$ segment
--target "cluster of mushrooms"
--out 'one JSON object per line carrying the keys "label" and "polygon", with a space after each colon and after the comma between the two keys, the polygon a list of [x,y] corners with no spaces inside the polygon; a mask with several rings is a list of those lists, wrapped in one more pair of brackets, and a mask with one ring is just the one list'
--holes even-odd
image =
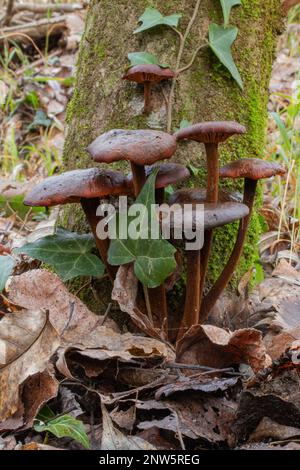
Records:
{"label": "cluster of mushrooms", "polygon": [[[130,162],[132,173],[126,176],[120,172],[100,167],[70,171],[57,176],[50,177],[39,184],[27,195],[24,201],[25,205],[50,207],[63,204],[80,203],[93,233],[100,257],[105,265],[109,278],[114,281],[118,267],[108,264],[109,239],[99,239],[96,234],[96,228],[100,218],[95,214],[100,200],[111,196],[126,195],[136,197],[140,192],[148,177],[160,161],[170,159],[175,153],[178,143],[184,140],[191,140],[205,145],[207,166],[207,187],[199,189],[180,189],[174,192],[166,203],[170,204],[204,204],[204,244],[202,250],[185,251],[187,276],[185,306],[181,323],[178,327],[178,340],[192,325],[204,322],[222,292],[228,284],[233,274],[242,252],[251,215],[258,180],[284,174],[286,170],[280,165],[255,158],[243,158],[228,164],[220,168],[218,146],[232,136],[245,133],[245,128],[236,122],[203,122],[182,129],[172,135],[164,132],[153,130],[112,130],[101,135],[92,142],[87,149],[96,163],[107,164],[123,160]],[[213,229],[240,220],[235,246],[223,270],[214,284],[204,296],[204,286],[212,242]],[[156,204],[165,203],[165,188],[182,182],[191,176],[189,171],[185,166],[174,163],[160,164],[156,179]],[[166,330],[168,311],[165,284],[149,290],[149,298],[156,327]],[[244,193],[242,202],[237,202],[236,197],[219,189],[219,178],[244,178]]]}

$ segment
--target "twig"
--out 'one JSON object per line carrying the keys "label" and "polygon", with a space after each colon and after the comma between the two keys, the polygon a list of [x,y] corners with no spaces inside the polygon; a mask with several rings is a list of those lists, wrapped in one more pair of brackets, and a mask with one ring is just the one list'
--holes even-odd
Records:
{"label": "twig", "polygon": [[21,3],[23,4],[18,4],[14,6],[13,11],[13,13],[24,11],[27,11],[35,13],[59,12],[72,12],[77,10],[81,10],[85,8],[84,5],[76,4],[63,4],[65,3],[57,4],[43,4],[39,5],[27,3]]}
{"label": "twig", "polygon": [[173,79],[170,91],[168,108],[167,119],[167,131],[170,132],[172,124],[172,111],[174,95],[175,88],[176,82],[180,68],[180,64],[185,45],[186,40],[189,34],[198,13],[201,1],[202,0],[197,0],[192,16],[185,31],[184,35],[180,34],[180,44],[178,53],[177,58],[175,72],[175,78]]}
{"label": "twig", "polygon": [[109,303],[106,310],[102,320],[100,323],[100,326],[103,326],[110,312],[112,305],[112,303]]}
{"label": "twig", "polygon": [[200,370],[204,371],[203,374],[218,373],[226,373],[232,375],[240,376],[241,374],[237,372],[235,372],[233,368],[211,368],[211,367],[194,364],[169,363],[166,363],[165,366],[166,368],[177,369],[185,369],[196,370]]}
{"label": "twig", "polygon": [[149,318],[152,324],[153,326],[154,324],[154,322],[152,314],[150,301],[149,296],[148,288],[143,284],[143,288],[145,300],[147,312]]}
{"label": "twig", "polygon": [[8,26],[9,25],[14,13],[13,14],[14,4],[14,0],[8,0],[6,11],[5,15],[3,19],[3,24],[4,26]]}

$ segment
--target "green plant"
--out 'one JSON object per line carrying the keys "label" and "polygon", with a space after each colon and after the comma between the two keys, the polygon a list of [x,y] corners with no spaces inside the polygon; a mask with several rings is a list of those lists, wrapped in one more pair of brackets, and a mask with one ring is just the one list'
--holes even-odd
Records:
{"label": "green plant", "polygon": [[[182,15],[178,14],[173,14],[164,16],[156,8],[148,7],[138,20],[141,24],[134,32],[134,34],[141,33],[158,26],[166,26],[171,28],[179,37],[179,45],[176,63],[174,70],[175,77],[173,78],[172,83],[167,101],[167,131],[170,132],[172,125],[172,111],[176,81],[179,75],[189,69],[193,65],[199,51],[206,47],[210,47],[219,60],[228,70],[241,89],[243,89],[243,83],[238,70],[234,62],[231,51],[231,47],[237,36],[238,32],[238,27],[229,26],[231,7],[242,4],[239,0],[220,0],[222,8],[224,20],[224,24],[220,25],[213,23],[209,24],[208,39],[205,32],[203,35],[203,40],[193,52],[189,61],[186,65],[181,65],[182,60],[185,59],[185,48],[189,34],[197,16],[200,6],[201,0],[197,0],[192,16],[184,33],[177,29],[180,20]],[[132,67],[138,64],[155,64],[159,65],[159,59],[152,55],[146,52],[133,52],[128,55]]]}
{"label": "green plant", "polygon": [[72,416],[67,414],[56,416],[51,409],[46,405],[38,414],[34,421],[33,429],[39,433],[45,433],[45,442],[47,442],[49,433],[59,438],[68,437],[73,439],[83,445],[86,449],[90,449],[90,444],[89,439],[84,428],[83,423]]}

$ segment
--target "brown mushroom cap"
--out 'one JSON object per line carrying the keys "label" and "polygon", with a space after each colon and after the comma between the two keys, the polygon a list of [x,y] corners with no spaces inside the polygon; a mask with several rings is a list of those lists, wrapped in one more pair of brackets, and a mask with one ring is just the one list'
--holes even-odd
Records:
{"label": "brown mushroom cap", "polygon": [[171,79],[175,77],[175,73],[171,69],[167,68],[163,68],[157,65],[153,64],[142,64],[131,67],[122,78],[128,80],[133,81],[137,83],[157,83],[163,80]]}
{"label": "brown mushroom cap", "polygon": [[[174,192],[169,198],[169,205],[176,204],[200,204],[206,202],[207,192],[206,188],[201,188],[187,189],[183,188],[185,189],[180,189]],[[229,193],[228,191],[221,189],[219,192],[219,202],[242,202],[242,196],[239,192]]]}
{"label": "brown mushroom cap", "polygon": [[[152,165],[145,168],[147,178],[156,168],[160,168],[157,174],[155,187],[158,189],[167,187],[169,185],[176,184],[180,182],[185,180],[190,177],[190,173],[188,169],[183,165],[178,164],[174,163],[169,163],[165,164],[157,165]],[[133,187],[132,173],[127,176],[128,186]]]}
{"label": "brown mushroom cap", "polygon": [[235,134],[243,134],[247,131],[245,127],[236,122],[230,121],[222,121],[216,122],[212,121],[210,122],[206,122],[198,123],[189,127],[184,128],[180,130],[174,134],[177,140],[181,140],[186,139],[192,140],[203,143],[218,143],[226,141],[230,137]]}
{"label": "brown mushroom cap", "polygon": [[176,140],[174,136],[164,132],[151,130],[125,130],[117,129],[104,133],[97,138],[86,148],[96,162],[109,163],[122,160],[127,160],[139,165],[150,165],[160,160],[167,159],[173,155],[176,149]]}
{"label": "brown mushroom cap", "polygon": [[30,206],[38,206],[49,207],[57,205],[70,203],[79,202],[81,198],[87,198],[102,197],[112,195],[128,194],[129,190],[125,176],[121,173],[116,171],[107,170],[100,168],[91,168],[89,169],[77,170],[66,172],[60,175],[50,177],[35,186],[27,195],[24,200],[24,204]]}
{"label": "brown mushroom cap", "polygon": [[285,168],[277,163],[265,161],[257,158],[243,158],[228,164],[220,168],[220,178],[245,178],[249,179],[256,180],[267,178],[277,175],[282,175],[286,173]]}
{"label": "brown mushroom cap", "polygon": [[[217,204],[211,203],[204,203],[204,226],[205,230],[210,230],[228,224],[246,217],[249,213],[249,209],[247,205],[241,203],[229,202],[222,202]],[[175,210],[171,219],[172,228],[181,227],[181,210]],[[184,215],[188,220],[192,219],[193,224],[193,228],[196,228],[197,212],[193,209],[185,209]],[[164,211],[162,211],[162,221],[164,218]]]}

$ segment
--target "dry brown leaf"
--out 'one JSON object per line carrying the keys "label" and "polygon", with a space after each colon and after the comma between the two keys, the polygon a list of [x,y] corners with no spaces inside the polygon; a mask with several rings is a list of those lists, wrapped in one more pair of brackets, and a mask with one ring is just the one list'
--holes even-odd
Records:
{"label": "dry brown leaf", "polygon": [[116,277],[112,294],[112,299],[117,301],[121,310],[129,315],[136,326],[146,333],[146,334],[155,338],[160,338],[160,332],[151,323],[148,317],[138,309],[136,302],[138,287],[138,281],[134,273],[132,265],[124,265],[119,268]]}
{"label": "dry brown leaf", "polygon": [[196,391],[208,394],[218,392],[224,392],[229,389],[235,386],[238,382],[240,378],[234,377],[217,379],[219,378],[209,379],[200,376],[196,378],[186,377],[179,378],[178,380],[169,384],[163,386],[156,391],[155,396],[156,400],[176,394],[189,391]]}
{"label": "dry brown leaf", "polygon": [[[183,398],[175,401],[165,400],[161,403],[171,414],[161,419],[150,420],[139,423],[138,428],[145,430],[155,427],[171,431],[176,434],[181,433],[183,437],[185,436],[195,440],[200,439],[204,439],[210,442],[226,442],[233,443],[233,438],[230,427],[234,419],[237,404],[224,398],[210,398],[206,399],[198,398],[196,399],[189,396],[189,399]],[[145,409],[144,403],[138,402],[137,408]]]}
{"label": "dry brown leaf", "polygon": [[28,451],[59,451],[64,450],[66,449],[55,447],[48,445],[36,442],[31,442],[21,446],[21,447],[15,450]]}
{"label": "dry brown leaf", "polygon": [[247,363],[256,371],[268,366],[271,362],[262,340],[262,336],[261,332],[252,328],[236,330],[232,333],[220,328],[210,325],[196,325],[189,329],[183,338],[177,343],[176,360],[178,362],[189,364],[197,364],[217,368],[223,368],[233,364]]}
{"label": "dry brown leaf", "polygon": [[[2,354],[2,358],[8,358],[8,362],[2,368],[0,372],[0,422],[11,418],[12,420],[16,414],[20,418],[18,412],[21,406],[23,413],[23,406],[20,400],[20,386],[30,377],[45,371],[51,357],[59,346],[60,342],[57,333],[47,318],[47,314],[43,310],[38,313],[34,312],[32,316],[31,323],[27,312],[25,313],[26,319],[26,326],[22,329],[21,316],[18,316],[18,326],[17,333],[13,338],[15,355],[10,347],[5,347],[4,341],[5,331],[9,333],[10,343],[12,335],[9,322],[15,326],[15,318],[16,314],[8,314],[5,318],[4,328],[2,329],[3,319],[0,323],[2,339],[2,351],[7,350],[7,354]],[[29,343],[30,331],[32,331],[32,339]],[[36,328],[36,321],[39,326],[39,333]],[[23,336],[26,336],[26,342],[23,341]],[[38,410],[39,405],[35,404]]]}
{"label": "dry brown leaf", "polygon": [[136,436],[127,436],[114,427],[111,419],[104,405],[102,403],[101,410],[102,408],[103,429],[101,445],[101,450],[156,450],[154,446],[140,438]]}
{"label": "dry brown leaf", "polygon": [[[93,313],[75,296],[69,292],[57,275],[46,270],[40,269],[26,272],[18,276],[12,277],[8,287],[9,298],[16,304],[27,309],[45,309],[49,311],[49,320],[57,332],[61,339],[68,343],[80,342],[80,337],[85,336],[94,330],[97,324],[101,323],[101,318]],[[106,325],[116,330],[119,330],[113,320],[106,319]]]}

